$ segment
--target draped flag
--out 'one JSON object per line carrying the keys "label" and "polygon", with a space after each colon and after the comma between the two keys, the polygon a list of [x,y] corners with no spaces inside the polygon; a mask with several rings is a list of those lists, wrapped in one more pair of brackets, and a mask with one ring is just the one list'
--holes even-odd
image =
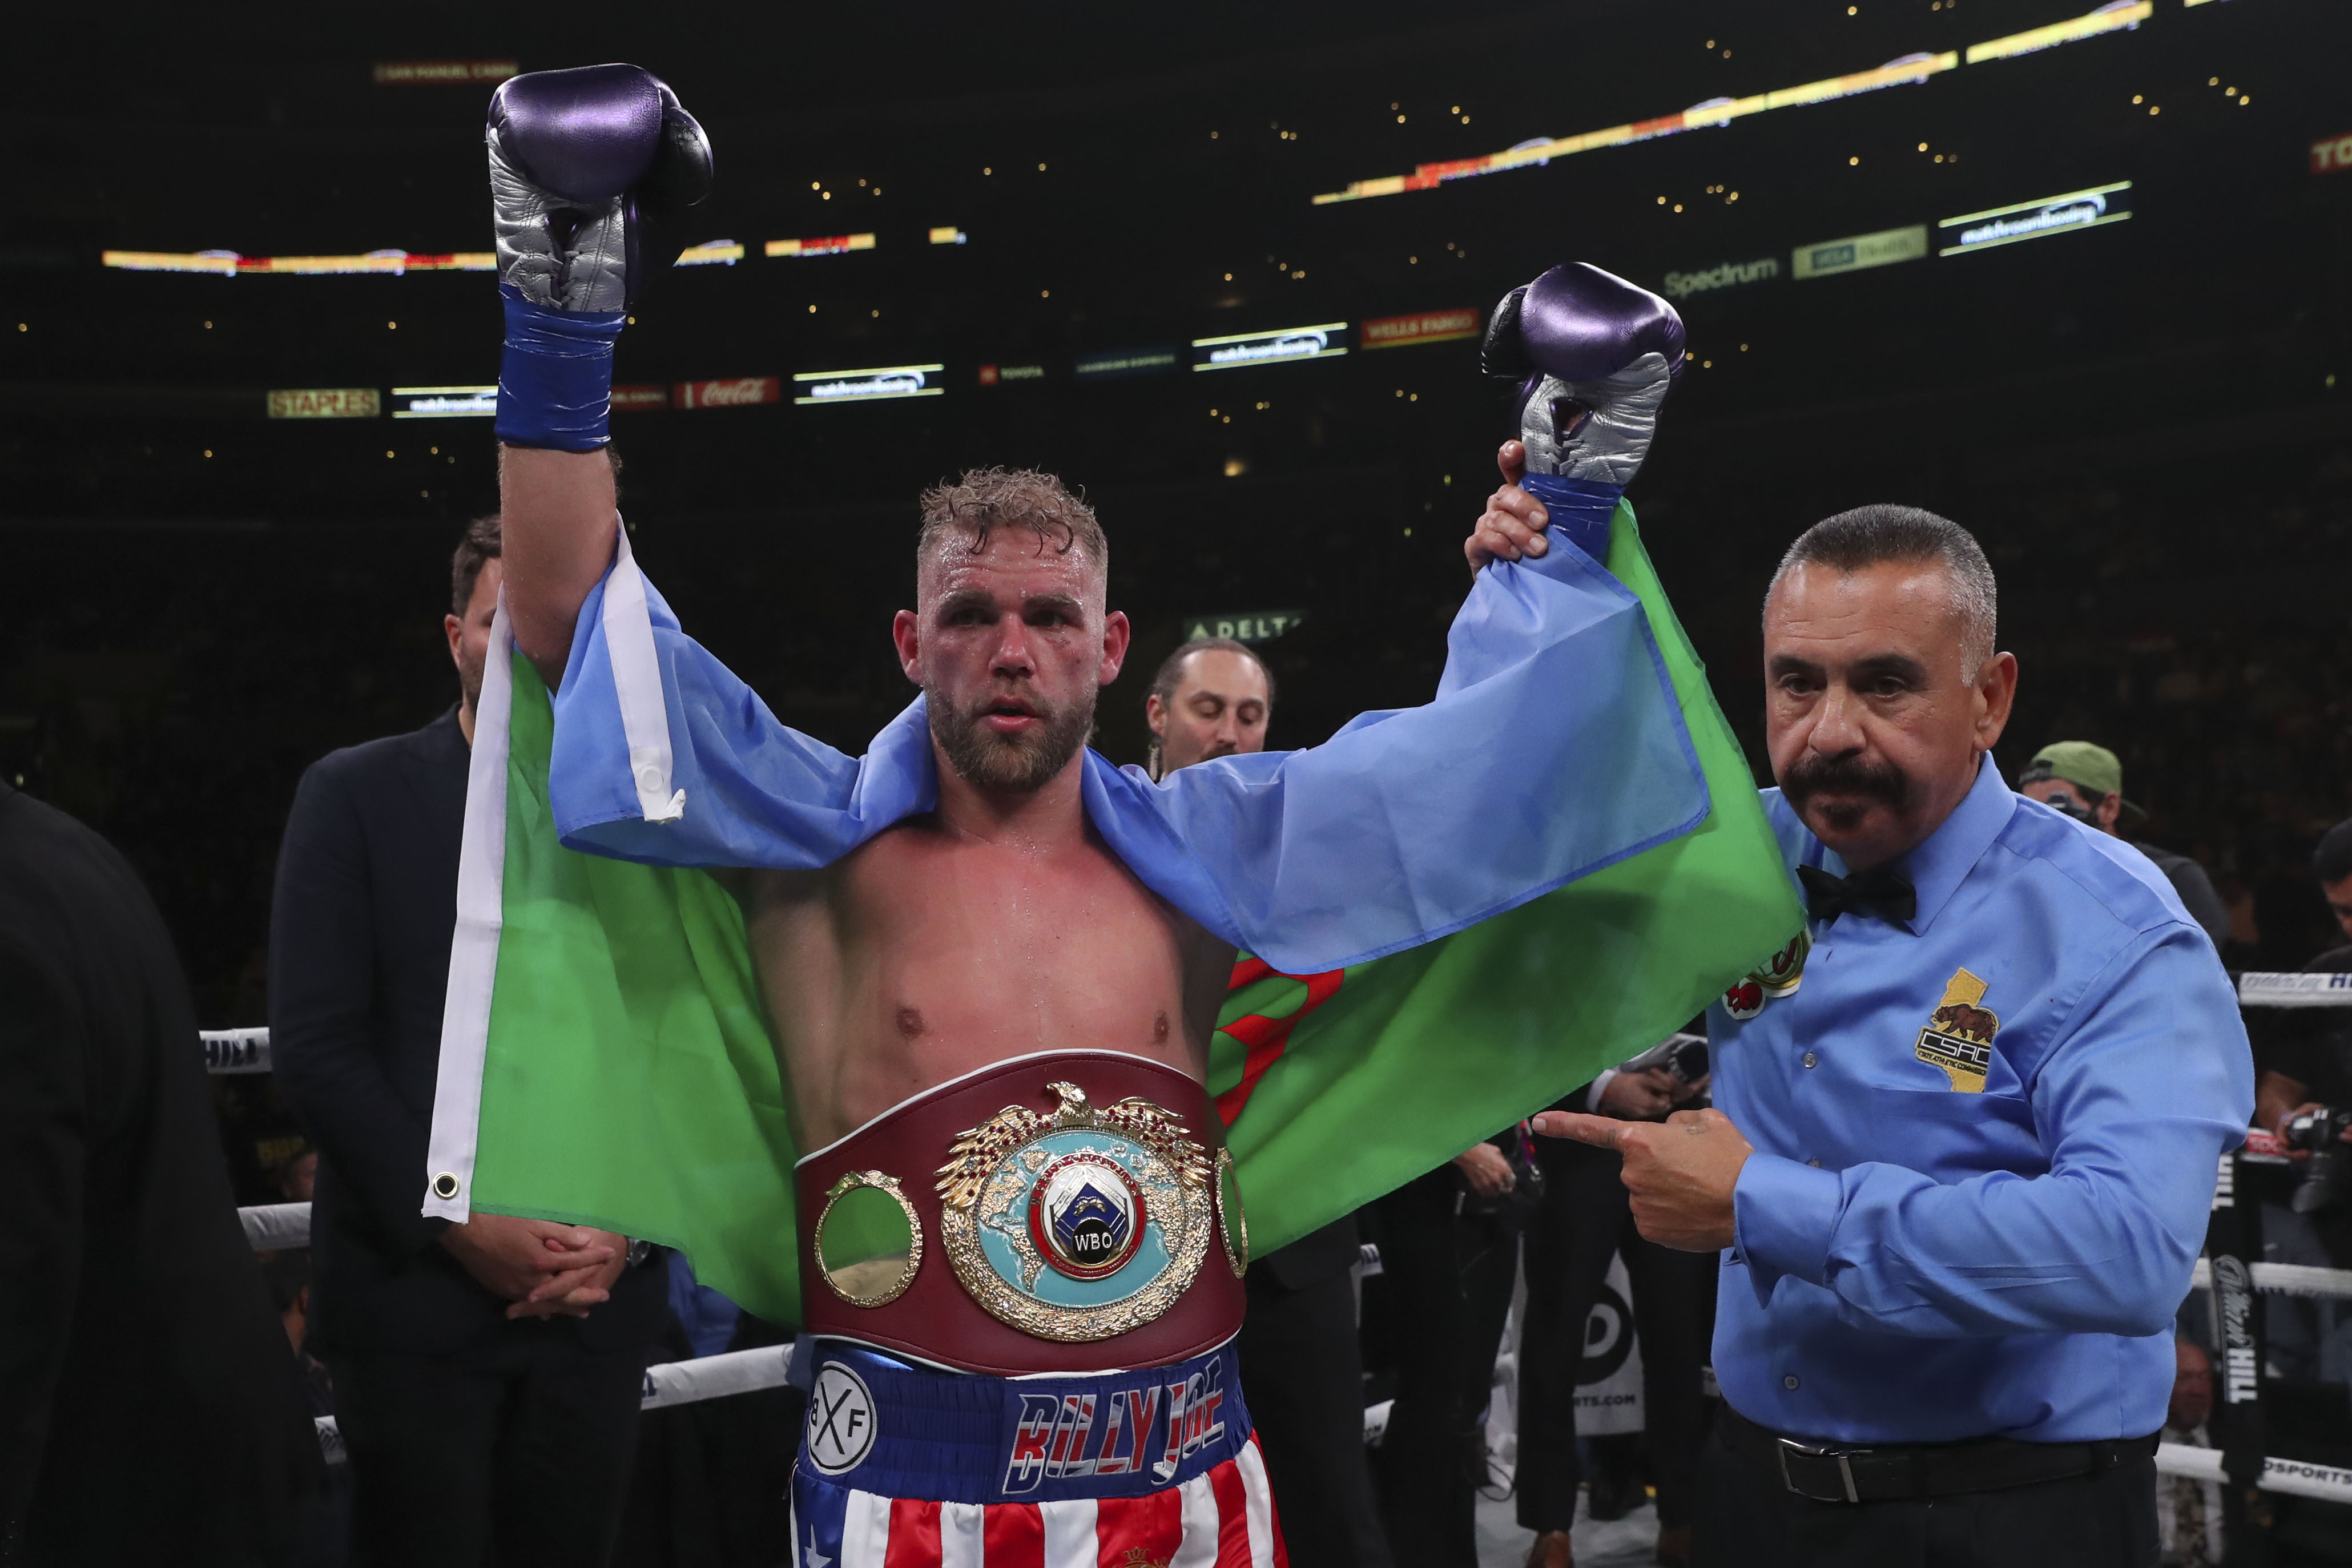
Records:
{"label": "draped flag", "polygon": [[[473,1208],[593,1225],[683,1249],[699,1280],[774,1322],[794,1323],[800,1305],[791,1170],[800,1154],[738,904],[709,873],[606,860],[561,846],[547,791],[554,719],[548,694],[529,663],[509,651],[486,681],[479,710],[446,1035],[482,1040],[479,1052],[443,1052],[430,1190],[446,1201],[463,1190]],[[1700,826],[1451,936],[1340,970],[1294,977],[1244,956],[1213,1041],[1208,1086],[1226,1124],[1255,1250],[1283,1244],[1427,1170],[1673,1031],[1787,941],[1802,921],[1743,758],[1621,503],[1605,565],[1644,609],[1712,797]],[[466,1128],[464,1145],[441,1145],[444,1124]]]}

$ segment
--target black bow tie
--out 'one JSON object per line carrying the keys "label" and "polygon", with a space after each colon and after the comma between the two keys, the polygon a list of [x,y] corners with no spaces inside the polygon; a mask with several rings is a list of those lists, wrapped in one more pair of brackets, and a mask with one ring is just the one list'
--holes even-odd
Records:
{"label": "black bow tie", "polygon": [[1811,865],[1800,865],[1796,871],[1806,894],[1809,914],[1813,920],[1829,921],[1847,911],[1874,914],[1889,921],[1908,922],[1916,912],[1916,895],[1912,883],[1886,867],[1843,878]]}

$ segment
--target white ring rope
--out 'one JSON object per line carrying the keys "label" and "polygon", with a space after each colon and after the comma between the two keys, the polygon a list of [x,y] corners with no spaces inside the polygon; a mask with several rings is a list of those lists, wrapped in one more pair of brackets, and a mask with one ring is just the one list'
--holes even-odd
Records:
{"label": "white ring rope", "polygon": [[[2352,1502],[2352,1469],[2305,1460],[2267,1457],[2257,1484],[2261,1490],[2343,1502]],[[2156,1468],[2160,1473],[2217,1482],[2225,1481],[2221,1449],[2162,1442],[2156,1456]]]}
{"label": "white ring rope", "polygon": [[2352,1007],[2352,973],[2294,973],[2246,971],[2240,974],[2238,989],[2241,1005],[2276,1008]]}

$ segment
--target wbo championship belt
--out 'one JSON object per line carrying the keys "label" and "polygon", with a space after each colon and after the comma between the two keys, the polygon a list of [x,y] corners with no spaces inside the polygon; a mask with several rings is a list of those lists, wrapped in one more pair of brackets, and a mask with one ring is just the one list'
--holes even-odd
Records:
{"label": "wbo championship belt", "polygon": [[799,1163],[795,1169],[804,1333],[865,1343],[961,1371],[1007,1376],[1158,1365],[1196,1356],[1231,1339],[1243,1317],[1247,1233],[1221,1123],[1202,1084],[1178,1070],[1119,1051],[1065,1050],[1013,1058],[925,1091]]}

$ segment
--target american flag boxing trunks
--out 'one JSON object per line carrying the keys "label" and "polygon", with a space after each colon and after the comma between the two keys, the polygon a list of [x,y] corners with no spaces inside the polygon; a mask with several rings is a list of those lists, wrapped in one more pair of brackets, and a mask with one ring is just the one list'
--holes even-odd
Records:
{"label": "american flag boxing trunks", "polygon": [[1237,1361],[1231,1344],[1177,1364],[1128,1372],[1002,1378],[929,1368],[845,1342],[822,1341],[809,1363],[809,1419],[793,1479],[794,1568],[1287,1568],[1270,1489],[1239,1385]]}

